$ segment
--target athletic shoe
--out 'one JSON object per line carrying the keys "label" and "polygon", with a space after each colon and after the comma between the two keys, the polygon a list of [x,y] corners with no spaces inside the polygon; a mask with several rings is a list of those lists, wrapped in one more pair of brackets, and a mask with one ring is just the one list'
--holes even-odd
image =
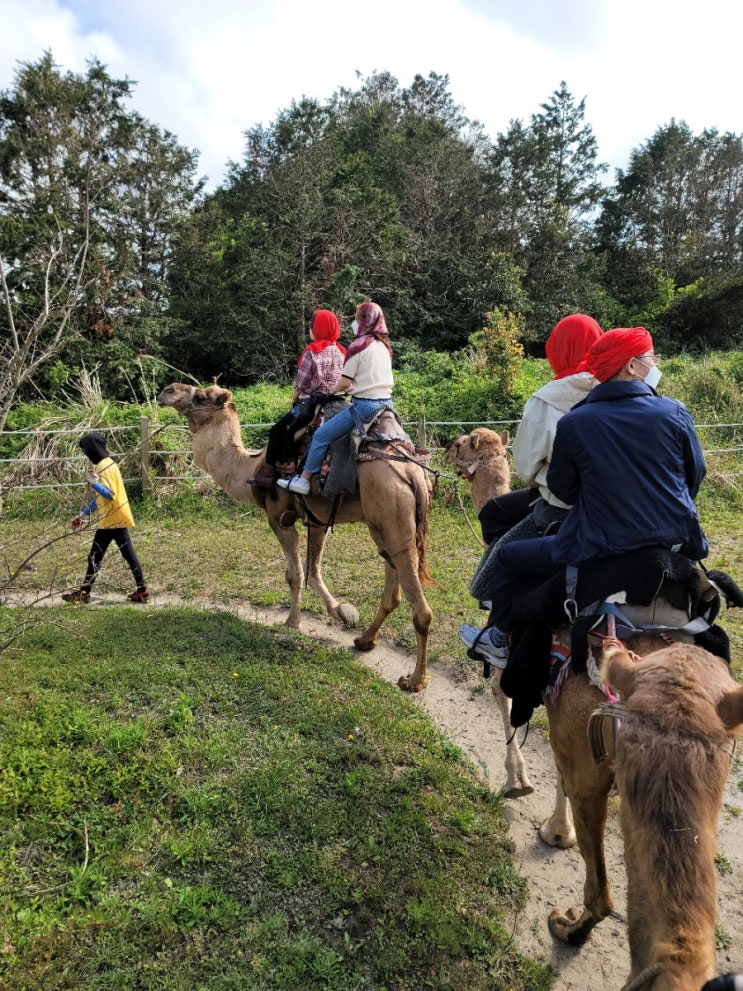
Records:
{"label": "athletic shoe", "polygon": [[311,486],[310,481],[299,474],[295,474],[291,479],[280,479],[276,482],[278,486],[288,491],[296,494],[305,495],[309,494]]}
{"label": "athletic shoe", "polygon": [[71,603],[81,603],[86,604],[90,602],[91,595],[89,590],[77,589],[62,594],[62,600]]}
{"label": "athletic shoe", "polygon": [[150,594],[146,588],[144,589],[139,589],[132,593],[127,595],[128,600],[134,603],[147,603]]}
{"label": "athletic shoe", "polygon": [[508,655],[507,639],[503,633],[495,627],[491,627],[483,629],[464,623],[459,630],[460,638],[467,648],[474,651],[477,655],[486,659],[494,666],[501,668],[505,668]]}

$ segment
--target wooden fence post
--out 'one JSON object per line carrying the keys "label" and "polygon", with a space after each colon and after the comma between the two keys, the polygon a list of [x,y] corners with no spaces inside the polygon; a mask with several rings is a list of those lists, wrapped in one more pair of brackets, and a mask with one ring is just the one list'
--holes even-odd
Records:
{"label": "wooden fence post", "polygon": [[141,463],[141,477],[143,493],[147,495],[152,494],[153,488],[150,467],[150,448],[149,421],[147,416],[142,416],[140,420],[140,441]]}
{"label": "wooden fence post", "polygon": [[418,418],[417,435],[417,446],[424,451],[427,447],[426,438],[426,422],[425,413],[420,413]]}

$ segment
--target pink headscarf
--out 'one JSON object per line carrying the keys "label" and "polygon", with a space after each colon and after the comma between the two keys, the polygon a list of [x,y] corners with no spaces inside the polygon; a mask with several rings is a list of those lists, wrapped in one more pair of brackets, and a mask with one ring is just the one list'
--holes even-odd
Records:
{"label": "pink headscarf", "polygon": [[375,340],[380,340],[392,355],[392,349],[388,341],[389,334],[381,307],[375,303],[368,301],[360,304],[356,309],[355,318],[358,324],[358,328],[355,340],[350,344],[347,350],[347,358],[362,351]]}
{"label": "pink headscarf", "polygon": [[547,358],[555,374],[554,379],[560,379],[588,369],[588,353],[592,345],[602,336],[603,331],[595,319],[584,314],[572,314],[559,321],[552,330],[545,347]]}

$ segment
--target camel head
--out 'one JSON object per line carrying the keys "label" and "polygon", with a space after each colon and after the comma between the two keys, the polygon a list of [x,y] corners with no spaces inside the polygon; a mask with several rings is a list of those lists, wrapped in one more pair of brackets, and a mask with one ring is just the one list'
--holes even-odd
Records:
{"label": "camel head", "polygon": [[180,383],[173,383],[163,388],[157,397],[157,401],[160,406],[169,406],[174,408],[180,413],[188,417],[189,421],[200,419],[199,414],[204,413],[210,414],[217,410],[234,409],[232,402],[232,393],[228,390],[215,385],[202,389],[191,385]]}
{"label": "camel head", "polygon": [[445,452],[445,460],[454,465],[458,475],[472,482],[474,474],[481,465],[491,464],[497,461],[501,461],[503,465],[507,465],[506,454],[510,433],[506,430],[500,434],[487,428],[477,428],[470,433],[459,436],[448,445]]}
{"label": "camel head", "polygon": [[[660,719],[665,705],[669,711],[669,722],[675,724],[683,717],[692,718],[699,732],[714,735],[737,735],[743,731],[743,686],[737,685],[724,662],[692,644],[677,644],[655,652],[636,662],[622,646],[613,646],[605,650],[602,666],[602,680],[616,689],[625,703],[637,695],[636,702]],[[686,697],[682,700],[679,693]]]}

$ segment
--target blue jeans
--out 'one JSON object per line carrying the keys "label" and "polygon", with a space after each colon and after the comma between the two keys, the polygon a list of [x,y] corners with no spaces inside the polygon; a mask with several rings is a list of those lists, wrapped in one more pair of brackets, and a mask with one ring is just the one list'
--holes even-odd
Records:
{"label": "blue jeans", "polygon": [[554,562],[553,555],[554,536],[548,536],[515,541],[504,544],[495,552],[495,575],[491,588],[492,608],[490,618],[500,629],[510,632],[509,619],[514,592],[519,576],[524,573],[542,575],[548,577],[560,571],[564,566]]}
{"label": "blue jeans", "polygon": [[[319,429],[314,433],[302,472],[312,475],[320,471],[327,450],[331,443],[351,432],[355,426],[350,407],[346,407],[333,417],[325,421]],[[352,401],[354,411],[366,425],[370,423],[381,408],[385,406],[391,408],[391,401],[387,399],[367,399],[357,398]]]}

